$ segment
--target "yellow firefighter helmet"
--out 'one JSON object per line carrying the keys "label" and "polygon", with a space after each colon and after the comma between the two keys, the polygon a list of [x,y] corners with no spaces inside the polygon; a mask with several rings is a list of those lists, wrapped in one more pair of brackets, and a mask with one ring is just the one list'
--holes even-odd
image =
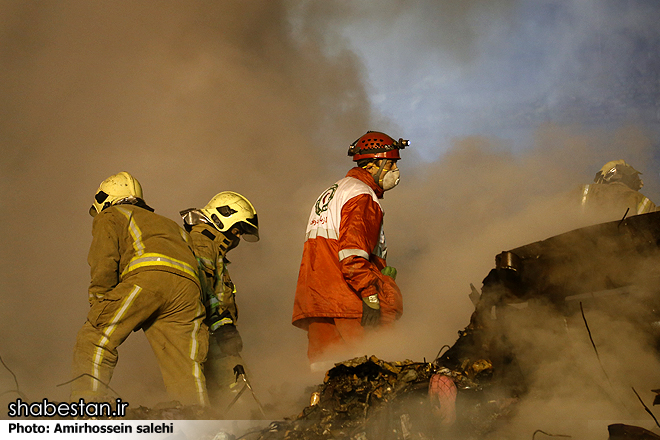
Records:
{"label": "yellow firefighter helmet", "polygon": [[89,211],[90,215],[94,217],[104,209],[126,199],[142,199],[143,195],[142,188],[137,179],[127,172],[120,172],[104,180],[100,185],[95,195],[93,203]]}
{"label": "yellow firefighter helmet", "polygon": [[259,240],[257,214],[254,207],[247,198],[235,192],[229,191],[224,191],[215,195],[201,211],[207,218],[211,220],[216,228],[223,233],[229,231],[234,227],[238,227],[244,239],[249,242],[255,242]]}
{"label": "yellow firefighter helmet", "polygon": [[628,164],[623,160],[614,160],[608,162],[599,170],[594,179],[594,183],[605,183],[620,182],[625,184],[634,190],[642,189],[643,183],[639,176],[641,173]]}

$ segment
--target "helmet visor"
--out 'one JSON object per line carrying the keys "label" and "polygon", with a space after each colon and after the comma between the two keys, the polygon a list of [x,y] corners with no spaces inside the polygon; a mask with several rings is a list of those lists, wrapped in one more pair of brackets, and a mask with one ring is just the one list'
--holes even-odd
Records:
{"label": "helmet visor", "polygon": [[247,219],[236,224],[235,226],[239,228],[241,232],[243,239],[249,242],[256,242],[259,240],[257,215]]}

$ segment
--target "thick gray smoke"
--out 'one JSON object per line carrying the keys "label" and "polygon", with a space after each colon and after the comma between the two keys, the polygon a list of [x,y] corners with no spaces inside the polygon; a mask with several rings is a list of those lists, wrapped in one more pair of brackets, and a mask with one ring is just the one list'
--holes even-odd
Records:
{"label": "thick gray smoke", "polygon": [[[246,358],[254,363],[255,377],[278,365],[267,348],[291,341],[290,358],[304,366],[304,336],[288,324],[301,248],[301,232],[310,200],[334,174],[345,155],[344,145],[369,127],[370,113],[355,56],[346,49],[331,56],[322,53],[322,37],[309,28],[305,40],[293,40],[287,20],[287,10],[282,2],[175,2],[164,5],[54,1],[40,3],[2,2],[0,50],[4,65],[1,72],[3,168],[3,358],[14,368],[27,395],[65,399],[67,391],[54,385],[68,380],[74,336],[86,317],[86,290],[89,279],[86,257],[91,238],[91,219],[86,212],[102,179],[121,170],[130,171],[141,181],[147,202],[160,213],[176,220],[180,209],[203,206],[216,192],[230,189],[246,195],[259,210],[263,240],[256,245],[243,245],[230,256],[238,263],[234,274],[240,290],[241,324],[248,347]],[[142,334],[135,334],[126,342],[113,384],[126,400],[148,404],[163,397],[160,375]]]}
{"label": "thick gray smoke", "polygon": [[[374,337],[364,351],[391,360],[433,358],[443,344],[452,344],[470,317],[469,283],[479,287],[499,252],[580,226],[579,220],[560,209],[563,194],[592,179],[595,172],[608,160],[623,158],[644,172],[645,194],[659,203],[654,126],[645,115],[652,104],[635,107],[627,100],[628,118],[609,118],[604,125],[590,105],[574,107],[585,113],[584,124],[560,111],[574,94],[563,84],[552,85],[572,65],[577,76],[590,76],[591,68],[574,57],[570,32],[581,28],[575,38],[587,38],[587,30],[555,16],[556,29],[544,28],[546,39],[564,34],[564,44],[543,55],[542,67],[556,66],[560,73],[548,72],[540,79],[525,74],[513,48],[507,52],[507,29],[523,26],[532,6],[513,2],[420,2],[417,8],[404,1],[359,7],[340,2],[265,1],[172,2],[156,5],[140,2],[0,1],[0,142],[2,146],[2,292],[0,357],[15,371],[22,389],[31,399],[67,400],[68,388],[55,385],[69,380],[72,345],[86,315],[91,218],[86,214],[97,186],[105,177],[125,169],[141,180],[147,202],[161,214],[178,221],[178,210],[204,205],[217,191],[234,190],[248,197],[259,211],[261,242],[243,243],[229,254],[231,274],[237,286],[245,358],[258,393],[275,418],[297,413],[303,389],[320,381],[307,373],[305,334],[289,324],[307,217],[316,196],[353,166],[346,154],[347,145],[370,128],[412,140],[401,164],[402,184],[383,199],[391,265],[397,267],[405,302],[404,316],[392,332]],[[157,365],[144,336],[136,332],[123,344],[112,387],[133,405],[151,405],[166,398]],[[646,26],[648,3],[630,1],[630,12],[611,39],[631,45],[657,44],[657,33],[634,32],[635,16]],[[390,52],[376,45],[384,60],[380,76],[374,77],[373,61],[354,52],[356,39],[399,38]],[[606,86],[620,81],[622,48],[591,54],[602,67],[598,77]],[[482,50],[502,42],[498,69],[487,73],[492,82],[480,82],[489,66]],[[607,41],[605,30],[616,10],[604,8],[590,21]],[[530,133],[521,152],[518,138],[506,137],[521,128]],[[9,373],[0,372],[0,391],[15,387]],[[514,88],[516,74],[525,79],[524,94]],[[608,76],[606,60],[613,56],[616,75]],[[494,96],[485,94],[489,85],[504,84]],[[558,2],[544,2],[545,8],[564,11]],[[441,65],[440,76],[419,76]],[[537,89],[542,102],[527,99]],[[531,56],[535,47],[527,45],[522,53]],[[420,41],[416,28],[429,30]],[[503,105],[480,106],[491,99]]]}

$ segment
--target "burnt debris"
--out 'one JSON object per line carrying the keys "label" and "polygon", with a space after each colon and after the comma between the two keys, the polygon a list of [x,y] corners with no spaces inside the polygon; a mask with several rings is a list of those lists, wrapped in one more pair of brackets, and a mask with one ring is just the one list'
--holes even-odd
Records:
{"label": "burnt debris", "polygon": [[[475,439],[485,437],[515,413],[517,403],[528,391],[529,365],[520,366],[516,345],[510,339],[508,320],[518,315],[553,312],[559,319],[549,320],[551,325],[557,325],[557,338],[568,338],[564,327],[570,317],[584,317],[583,304],[590,309],[608,310],[622,318],[622,303],[626,303],[627,317],[659,345],[660,308],[660,211],[583,228],[503,252],[496,257],[495,266],[484,279],[481,293],[473,286],[470,298],[476,306],[467,327],[460,332],[454,345],[432,362],[387,362],[372,356],[353,359],[336,365],[312,394],[310,404],[299,415],[273,424],[258,435],[259,440],[300,439],[404,440],[415,439]],[[610,425],[610,439],[642,439],[659,437],[649,431],[626,425]],[[660,403],[657,395],[654,404]]]}

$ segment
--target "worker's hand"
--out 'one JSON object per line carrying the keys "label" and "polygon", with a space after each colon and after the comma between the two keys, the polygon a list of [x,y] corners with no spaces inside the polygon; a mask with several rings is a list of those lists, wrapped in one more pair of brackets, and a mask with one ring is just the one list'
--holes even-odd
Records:
{"label": "worker's hand", "polygon": [[231,324],[225,324],[214,331],[212,335],[216,340],[223,353],[227,355],[238,355],[242,350],[243,345],[242,343],[242,339],[235,325]]}
{"label": "worker's hand", "polygon": [[378,325],[380,320],[380,306],[378,298],[376,294],[363,298],[363,312],[361,322],[362,327],[367,327],[369,326],[374,327]]}
{"label": "worker's hand", "polygon": [[385,266],[381,271],[381,273],[392,278],[394,280],[396,280],[397,275],[397,271],[396,268],[389,266]]}

